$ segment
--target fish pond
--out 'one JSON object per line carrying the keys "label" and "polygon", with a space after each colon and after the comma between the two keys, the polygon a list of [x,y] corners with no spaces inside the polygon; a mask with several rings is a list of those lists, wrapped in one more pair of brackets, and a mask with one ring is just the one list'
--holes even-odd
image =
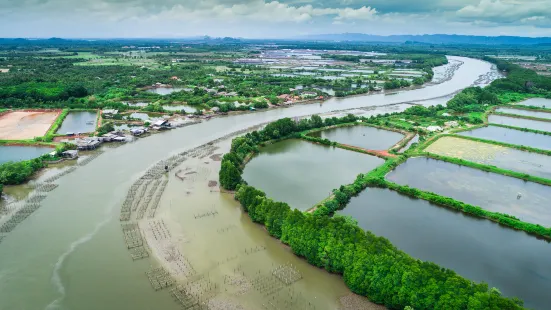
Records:
{"label": "fish pond", "polygon": [[57,131],[58,134],[77,133],[85,133],[94,132],[96,128],[97,118],[97,113],[88,111],[79,111],[77,112],[69,112],[63,122],[61,126]]}
{"label": "fish pond", "polygon": [[382,159],[372,156],[342,149],[315,144],[300,140],[291,139],[269,145],[261,149],[260,154],[251,160],[246,166],[242,177],[251,185],[266,192],[267,196],[277,201],[287,202],[293,209],[306,210],[331,195],[331,191],[343,185],[352,183],[358,174],[367,172],[384,163]]}
{"label": "fish pond", "polygon": [[494,166],[504,169],[524,173],[535,176],[551,179],[551,156],[544,155],[486,143],[465,139],[453,137],[442,137],[425,149],[428,152],[440,155],[462,159],[482,164]]}
{"label": "fish pond", "polygon": [[32,159],[51,152],[55,149],[49,147],[35,146],[4,146],[0,145],[0,164],[11,161],[19,161]]}
{"label": "fish pond", "polygon": [[148,89],[147,92],[154,93],[160,95],[167,95],[171,94],[175,92],[179,92],[186,89],[182,88],[170,88],[160,87],[158,88]]}
{"label": "fish pond", "polygon": [[180,112],[183,110],[184,111],[187,113],[193,113],[197,111],[197,109],[191,106],[185,105],[163,105],[162,108],[167,111]]}
{"label": "fish pond", "polygon": [[484,281],[491,287],[496,287],[506,296],[524,299],[526,307],[538,309],[548,309],[551,284],[551,247],[548,243],[521,232],[506,228],[490,221],[478,219],[431,204],[426,201],[407,197],[386,189],[368,188],[356,197],[352,198],[348,206],[338,214],[354,217],[362,228],[387,239],[398,248],[418,259],[433,262],[443,267],[448,268],[469,279],[479,282]]}
{"label": "fish pond", "polygon": [[529,132],[495,126],[489,126],[459,133],[459,135],[501,142],[511,144],[519,145],[546,150],[551,150],[551,136]]}
{"label": "fish pond", "polygon": [[533,106],[545,108],[551,108],[551,99],[539,98],[533,98],[517,103],[518,105]]}
{"label": "fish pond", "polygon": [[523,116],[535,117],[545,119],[551,119],[551,113],[543,112],[520,109],[501,107],[497,109],[496,108],[496,112]]}
{"label": "fish pond", "polygon": [[409,159],[386,176],[388,180],[398,184],[405,185],[422,190],[431,192],[477,206],[489,211],[508,214],[530,223],[540,224],[546,227],[551,227],[551,187],[539,184],[463,166],[423,157]]}
{"label": "fish pond", "polygon": [[128,115],[128,116],[133,119],[138,119],[144,121],[149,121],[149,122],[161,119],[161,117],[157,116],[155,115],[157,114],[151,114],[139,112],[135,112]]}
{"label": "fish pond", "polygon": [[525,128],[543,131],[551,132],[551,122],[533,120],[520,118],[510,117],[498,115],[489,115],[488,119],[489,123],[499,124],[521,128]]}
{"label": "fish pond", "polygon": [[340,143],[372,150],[386,150],[393,146],[398,142],[404,138],[403,134],[395,132],[362,125],[357,125],[355,126],[350,126],[338,127],[310,133],[309,136],[325,139]]}

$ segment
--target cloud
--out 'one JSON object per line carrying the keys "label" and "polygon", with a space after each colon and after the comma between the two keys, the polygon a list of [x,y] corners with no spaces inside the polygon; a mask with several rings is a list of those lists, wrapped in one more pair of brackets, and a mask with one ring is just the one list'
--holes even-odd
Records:
{"label": "cloud", "polygon": [[545,30],[551,26],[551,6],[546,5],[550,0],[359,0],[87,0],[0,0],[0,36],[113,36],[178,36],[206,34],[224,36],[262,37],[287,37],[302,34],[345,32],[361,32],[375,34],[463,33],[474,34],[500,34],[545,35]]}
{"label": "cloud", "polygon": [[[533,22],[534,24],[545,25],[542,21],[546,19],[540,17],[551,16],[551,6],[548,0],[482,0],[474,5],[468,5],[457,11],[457,17],[462,20],[467,21],[483,21],[492,24],[502,24],[529,23]],[[545,24],[550,27],[551,24]]]}

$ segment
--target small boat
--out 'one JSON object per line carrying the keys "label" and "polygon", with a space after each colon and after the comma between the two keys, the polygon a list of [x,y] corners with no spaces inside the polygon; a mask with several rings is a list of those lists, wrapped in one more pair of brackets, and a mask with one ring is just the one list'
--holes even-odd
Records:
{"label": "small boat", "polygon": [[86,122],[86,125],[94,125],[95,122],[93,121],[90,121]]}

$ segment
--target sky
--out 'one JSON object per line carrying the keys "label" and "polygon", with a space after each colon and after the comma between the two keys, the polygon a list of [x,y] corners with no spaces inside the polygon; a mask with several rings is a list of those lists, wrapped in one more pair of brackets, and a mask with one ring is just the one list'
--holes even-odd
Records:
{"label": "sky", "polygon": [[276,1],[266,0],[0,0],[0,37],[46,38],[51,37],[74,38],[177,38],[207,35],[215,37],[274,38],[289,38],[312,34],[322,34],[351,32],[381,35],[402,34],[454,34],[487,35],[551,36],[551,0],[280,0]]}

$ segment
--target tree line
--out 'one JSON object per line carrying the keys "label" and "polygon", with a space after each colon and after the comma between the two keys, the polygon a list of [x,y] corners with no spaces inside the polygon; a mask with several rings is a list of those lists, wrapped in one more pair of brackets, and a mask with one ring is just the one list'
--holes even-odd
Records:
{"label": "tree line", "polygon": [[[351,290],[391,309],[402,309],[407,306],[417,309],[522,309],[523,302],[516,298],[504,298],[496,288],[489,289],[486,283],[475,283],[433,263],[416,260],[393,246],[387,239],[376,236],[359,228],[356,224],[341,217],[331,217],[330,214],[347,203],[351,196],[360,192],[365,186],[365,176],[360,175],[351,186],[343,186],[334,192],[334,203],[328,203],[312,214],[307,214],[291,208],[288,204],[275,201],[267,197],[264,192],[246,184],[241,177],[243,164],[267,142],[297,136],[299,132],[316,128],[355,121],[357,117],[350,115],[341,119],[329,119],[323,120],[318,116],[297,121],[287,118],[268,124],[263,130],[255,131],[233,139],[230,152],[224,155],[220,172],[220,181],[223,188],[230,190],[237,190],[235,197],[241,204],[253,221],[263,224],[269,233],[289,246],[296,255],[303,257],[312,265],[325,269],[330,272],[342,274],[346,283]],[[384,169],[392,168],[398,162],[393,162]]]}

